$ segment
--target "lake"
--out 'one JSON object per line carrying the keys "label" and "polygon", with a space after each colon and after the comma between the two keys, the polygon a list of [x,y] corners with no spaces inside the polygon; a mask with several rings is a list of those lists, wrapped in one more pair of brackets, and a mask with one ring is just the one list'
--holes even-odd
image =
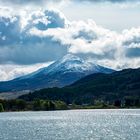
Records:
{"label": "lake", "polygon": [[63,111],[33,112],[14,112],[0,113],[0,140],[140,140],[140,109],[135,109],[129,110],[125,109],[113,110],[114,109],[107,110],[101,109],[103,110],[73,110]]}

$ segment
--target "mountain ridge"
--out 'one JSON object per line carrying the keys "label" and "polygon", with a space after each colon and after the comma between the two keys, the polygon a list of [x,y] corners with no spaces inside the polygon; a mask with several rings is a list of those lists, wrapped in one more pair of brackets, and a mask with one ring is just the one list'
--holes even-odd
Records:
{"label": "mountain ridge", "polygon": [[20,98],[26,100],[33,100],[36,98],[40,99],[55,100],[60,100],[65,102],[68,104],[76,103],[77,104],[89,104],[96,100],[102,100],[106,102],[112,102],[120,100],[123,102],[126,99],[134,100],[140,102],[140,68],[136,68],[138,69],[127,69],[119,71],[109,74],[98,73],[89,75],[83,78],[68,86],[61,88],[50,88],[42,89],[26,95],[21,96]]}
{"label": "mountain ridge", "polygon": [[101,66],[84,60],[72,54],[68,54],[59,60],[53,63],[47,67],[42,68],[30,74],[8,81],[4,82],[0,82],[0,92],[15,91],[28,90],[32,90],[50,87],[63,87],[67,85],[69,85],[85,76],[86,76],[93,73],[110,73],[114,72],[114,70],[107,68]]}

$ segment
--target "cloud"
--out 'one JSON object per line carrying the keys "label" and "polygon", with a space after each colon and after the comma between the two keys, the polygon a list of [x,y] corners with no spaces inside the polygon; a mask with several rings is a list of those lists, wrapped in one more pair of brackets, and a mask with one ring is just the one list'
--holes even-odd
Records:
{"label": "cloud", "polygon": [[[32,35],[28,32],[33,28],[34,28],[41,31],[46,30],[53,28],[65,28],[67,22],[64,16],[60,13],[56,11],[51,11],[45,10],[47,11],[37,11],[32,13],[25,17],[22,17],[22,15],[8,16],[1,16],[0,19],[0,63],[9,63],[26,64],[41,63],[39,62],[53,61],[63,56],[67,51],[67,47],[66,47],[62,45],[57,41],[53,40],[52,37],[43,37]],[[24,19],[26,18],[27,20]]]}
{"label": "cloud", "polygon": [[3,0],[0,0],[0,4],[3,5],[15,7],[20,6],[18,7],[31,6],[41,7],[39,6],[43,7],[50,6],[54,4],[57,4],[57,6],[63,4],[64,3],[66,3],[72,0],[5,0],[7,1]]}
{"label": "cloud", "polygon": [[136,28],[132,28],[131,30],[125,30],[120,33],[114,32],[103,28],[97,25],[96,24],[93,20],[90,20],[86,22],[81,21],[77,22],[71,22],[68,26],[64,28],[54,29],[50,29],[43,31],[41,31],[35,28],[29,31],[33,35],[44,37],[52,37],[53,39],[54,40],[59,42],[63,45],[68,46],[68,53],[73,53],[82,57],[93,60],[97,63],[111,67],[115,69],[121,69],[131,67],[138,67],[140,62],[140,52],[139,54],[140,46],[140,27]]}
{"label": "cloud", "polygon": [[[9,0],[5,1],[6,0],[0,0],[1,3],[7,3],[20,4],[30,4],[30,3],[34,4],[32,3],[37,4],[42,4],[46,2],[51,2],[51,0],[11,0],[13,1]],[[58,2],[58,0],[53,0],[54,2]]]}
{"label": "cloud", "polygon": [[[52,61],[55,61],[63,56],[68,53],[72,53],[81,57],[89,61],[93,61],[98,64],[116,69],[120,69],[132,67],[132,68],[140,66],[140,27],[128,30],[124,30],[120,33],[115,32],[104,28],[96,24],[93,20],[83,21],[68,21],[63,14],[57,11],[51,10],[44,10],[34,11],[30,12],[25,10],[15,14],[5,14],[0,16],[0,72],[1,80],[11,79],[18,76],[31,72],[36,69],[43,65],[38,66],[37,63],[44,63]],[[27,65],[27,67],[24,66]]]}
{"label": "cloud", "polygon": [[39,5],[47,3],[58,3],[66,1],[65,2],[73,1],[77,2],[75,1],[84,2],[95,2],[93,3],[98,2],[96,3],[105,2],[120,3],[121,2],[139,2],[139,0],[132,0],[134,1],[130,0],[11,0],[13,1],[9,0],[5,1],[6,0],[0,0],[1,3],[6,3],[19,4],[19,5],[22,4],[39,4]]}
{"label": "cloud", "polygon": [[53,39],[54,40],[59,42],[63,45],[68,46],[68,53],[72,53],[78,55],[83,58],[88,59],[90,59],[96,63],[116,69],[121,69],[131,67],[139,67],[140,57],[139,49],[140,45],[140,28],[134,28],[130,30],[125,30],[121,33],[114,32],[103,28],[97,25],[96,24],[93,20],[90,20],[86,22],[81,21],[77,22],[71,22],[67,27],[59,29],[49,29],[44,31],[40,31],[40,30],[33,28],[35,29],[30,30],[30,33],[37,36],[46,37],[52,37]]}
{"label": "cloud", "polygon": [[110,2],[114,3],[125,2],[139,2],[139,0],[132,0],[134,1],[130,0],[76,0],[78,1],[82,1],[82,2],[86,1],[91,2]]}
{"label": "cloud", "polygon": [[128,58],[140,58],[140,27],[138,28],[133,28],[130,30],[125,30],[123,33],[123,39],[122,44],[124,47],[126,51],[125,52],[125,56]]}
{"label": "cloud", "polygon": [[46,63],[40,63],[32,65],[18,65],[8,64],[0,65],[0,80],[2,81],[11,80],[15,78],[15,77],[19,77],[30,73],[35,71],[43,67],[46,67],[52,63],[53,62],[50,62]]}
{"label": "cloud", "polygon": [[[31,32],[30,33],[37,36],[38,35],[42,37],[49,36],[49,37],[53,37],[54,40],[61,42],[62,46],[63,45],[69,46],[68,51],[68,52],[78,54],[76,53],[80,53],[87,54],[92,53],[99,57],[103,56],[103,55],[110,58],[111,55],[107,55],[110,53],[108,51],[110,50],[112,54],[112,51],[115,51],[116,47],[113,47],[115,44],[114,40],[111,40],[117,38],[117,33],[113,32],[96,25],[94,21],[90,20],[87,22],[82,22],[84,21],[76,22],[71,22],[71,24],[67,27],[59,29],[49,29],[45,31],[40,31],[36,29],[31,30]],[[109,50],[106,50],[107,49]]]}

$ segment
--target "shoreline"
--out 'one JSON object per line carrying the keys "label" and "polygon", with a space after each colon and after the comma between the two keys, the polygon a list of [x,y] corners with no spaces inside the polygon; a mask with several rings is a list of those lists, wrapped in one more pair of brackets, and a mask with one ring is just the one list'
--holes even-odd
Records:
{"label": "shoreline", "polygon": [[139,108],[96,108],[92,109],[94,108],[87,109],[83,108],[84,109],[77,109],[79,108],[75,109],[71,109],[59,110],[45,110],[47,111],[43,110],[37,110],[39,111],[33,110],[22,110],[16,111],[18,110],[14,111],[6,111],[0,112],[1,113],[11,113],[9,112],[13,113],[11,112],[15,113],[18,112],[16,113],[21,112],[49,112],[62,111],[73,111],[80,110],[78,111],[89,110],[140,110],[140,106]]}

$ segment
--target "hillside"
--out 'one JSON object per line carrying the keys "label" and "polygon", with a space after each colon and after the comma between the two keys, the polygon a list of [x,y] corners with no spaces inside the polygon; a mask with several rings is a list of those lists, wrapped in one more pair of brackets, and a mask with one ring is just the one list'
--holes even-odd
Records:
{"label": "hillside", "polygon": [[136,69],[128,69],[112,73],[113,74],[106,74],[98,73],[87,76],[78,81],[71,85],[63,88],[49,88],[36,91],[27,95],[24,95],[19,98],[21,98],[27,100],[33,100],[37,98],[41,99],[60,100],[64,101],[67,103],[73,103],[73,102],[81,104],[86,103],[90,103],[97,99],[98,99],[111,102],[111,101],[118,100],[123,100],[126,98],[140,99],[140,68]]}
{"label": "hillside", "polygon": [[77,56],[70,54],[68,54],[59,60],[50,65],[50,66],[42,68],[30,74],[14,79],[10,81],[2,82],[0,82],[0,92],[13,92],[27,90],[32,90],[50,87],[63,87],[67,85],[69,85],[80,79],[82,79],[81,78],[93,73],[110,73],[114,72],[114,70],[95,64],[93,63],[95,62],[89,62],[80,58]]}

